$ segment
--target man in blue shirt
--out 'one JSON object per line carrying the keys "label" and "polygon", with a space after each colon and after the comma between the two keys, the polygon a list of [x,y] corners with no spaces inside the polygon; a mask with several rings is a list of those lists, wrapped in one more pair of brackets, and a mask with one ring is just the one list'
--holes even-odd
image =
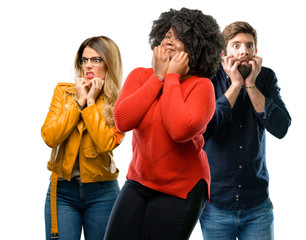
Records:
{"label": "man in blue shirt", "polygon": [[216,105],[215,113],[204,134],[205,142],[204,149],[208,156],[211,173],[211,201],[206,204],[200,220],[204,240],[235,240],[236,236],[240,240],[269,240],[274,239],[273,213],[272,204],[269,198],[268,189],[269,178],[266,163],[266,143],[265,130],[278,138],[284,138],[291,123],[291,118],[281,97],[275,73],[270,69],[262,66],[262,58],[257,55],[257,37],[256,30],[246,22],[234,22],[226,27],[222,33],[225,39],[225,49],[222,57],[222,62],[216,76],[212,81],[215,87]]}

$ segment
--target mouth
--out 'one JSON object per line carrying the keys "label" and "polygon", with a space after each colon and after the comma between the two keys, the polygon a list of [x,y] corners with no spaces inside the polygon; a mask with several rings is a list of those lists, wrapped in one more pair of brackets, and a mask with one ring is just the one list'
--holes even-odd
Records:
{"label": "mouth", "polygon": [[174,48],[170,46],[167,46],[165,47],[166,51],[175,51],[175,49]]}
{"label": "mouth", "polygon": [[86,72],[85,76],[86,74],[86,78],[90,79],[94,78],[94,73],[90,71],[91,72]]}
{"label": "mouth", "polygon": [[241,62],[239,63],[243,65],[244,64],[249,64],[249,60],[251,59],[247,58],[244,57],[237,60]]}

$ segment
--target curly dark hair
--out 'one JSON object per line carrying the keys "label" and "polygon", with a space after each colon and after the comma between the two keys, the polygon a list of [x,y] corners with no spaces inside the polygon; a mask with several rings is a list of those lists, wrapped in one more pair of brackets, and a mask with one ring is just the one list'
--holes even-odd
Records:
{"label": "curly dark hair", "polygon": [[189,65],[190,69],[189,74],[210,78],[210,79],[214,77],[218,68],[218,63],[221,59],[222,51],[224,47],[224,39],[220,31],[219,26],[214,18],[211,16],[203,14],[200,10],[194,10],[183,8],[179,10],[170,9],[170,11],[162,13],[158,19],[154,21],[149,36],[149,42],[152,48],[159,45],[164,38],[169,29],[172,28],[175,34],[185,45],[185,50],[189,56]]}

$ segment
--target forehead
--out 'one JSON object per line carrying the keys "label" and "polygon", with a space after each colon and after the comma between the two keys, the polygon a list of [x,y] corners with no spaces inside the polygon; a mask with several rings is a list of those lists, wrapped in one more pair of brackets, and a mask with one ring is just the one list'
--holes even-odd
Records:
{"label": "forehead", "polygon": [[255,44],[255,43],[254,39],[252,35],[247,33],[239,33],[237,34],[236,34],[233,38],[228,41],[228,46],[229,46],[234,43],[239,43],[243,44],[250,43]]}
{"label": "forehead", "polygon": [[96,56],[100,56],[98,52],[94,49],[88,46],[84,49],[83,53],[83,57],[89,57]]}

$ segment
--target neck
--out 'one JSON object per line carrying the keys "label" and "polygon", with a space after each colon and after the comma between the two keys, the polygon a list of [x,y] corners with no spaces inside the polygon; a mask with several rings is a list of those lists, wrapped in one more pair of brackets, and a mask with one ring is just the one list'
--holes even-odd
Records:
{"label": "neck", "polygon": [[181,77],[180,80],[181,81],[185,80],[186,79],[191,77],[192,75],[191,74],[187,74],[187,75]]}

